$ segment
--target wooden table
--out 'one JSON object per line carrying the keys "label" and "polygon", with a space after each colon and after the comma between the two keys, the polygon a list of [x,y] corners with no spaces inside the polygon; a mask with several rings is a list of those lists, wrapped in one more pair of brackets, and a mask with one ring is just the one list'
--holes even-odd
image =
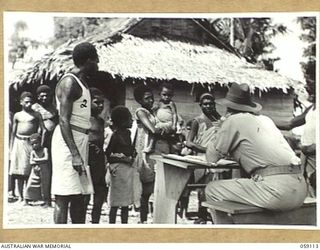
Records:
{"label": "wooden table", "polygon": [[176,206],[181,194],[189,179],[194,169],[198,169],[213,168],[217,169],[228,168],[232,169],[240,167],[236,164],[213,164],[205,162],[187,159],[183,157],[174,155],[155,155],[150,158],[156,161],[156,174],[154,194],[154,203],[153,224],[176,224]]}

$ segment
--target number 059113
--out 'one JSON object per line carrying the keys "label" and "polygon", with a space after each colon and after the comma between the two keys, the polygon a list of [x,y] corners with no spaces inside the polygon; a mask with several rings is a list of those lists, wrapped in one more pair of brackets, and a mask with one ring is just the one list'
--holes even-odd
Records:
{"label": "number 059113", "polygon": [[300,243],[300,248],[303,249],[317,249],[319,248],[319,244],[317,243],[302,243],[301,245]]}

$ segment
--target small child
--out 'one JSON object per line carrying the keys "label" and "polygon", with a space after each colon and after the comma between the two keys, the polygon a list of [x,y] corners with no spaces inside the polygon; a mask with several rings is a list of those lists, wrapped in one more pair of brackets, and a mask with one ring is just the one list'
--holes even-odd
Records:
{"label": "small child", "polygon": [[88,164],[90,167],[90,171],[92,179],[94,189],[92,215],[92,223],[97,224],[100,222],[100,219],[102,207],[103,204],[106,199],[108,190],[107,190],[105,178],[106,172],[105,161],[105,157],[103,149],[104,139],[104,125],[105,121],[99,116],[103,110],[104,106],[104,98],[103,94],[99,89],[95,88],[90,88],[91,100],[91,115],[90,120],[91,126],[89,132],[89,153]]}
{"label": "small child", "polygon": [[46,208],[51,206],[50,197],[50,172],[48,148],[41,146],[41,135],[37,133],[30,135],[30,141],[33,150],[31,152],[30,159],[30,163],[32,167],[31,173],[27,184],[24,197],[25,197],[25,205],[28,205],[30,200],[36,201],[40,200],[44,201],[43,207]]}
{"label": "small child", "polygon": [[109,169],[111,177],[110,194],[110,205],[111,207],[109,215],[109,223],[113,225],[116,221],[116,216],[118,208],[121,207],[121,224],[128,224],[128,206],[134,203],[134,176],[136,170],[132,165],[135,154],[135,150],[132,144],[129,129],[132,125],[132,117],[130,112],[125,106],[117,106],[112,110],[111,117],[113,124],[114,131],[107,149],[106,152],[107,157],[110,164]]}
{"label": "small child", "polygon": [[162,84],[161,89],[160,96],[161,98],[157,106],[155,106],[154,111],[157,120],[156,124],[156,128],[158,128],[162,129],[167,133],[175,133],[177,130],[178,117],[177,113],[177,109],[175,103],[171,100],[174,95],[174,90],[172,85],[166,82]]}
{"label": "small child", "polygon": [[[170,153],[176,153],[177,150],[173,146],[177,144],[179,135],[177,133],[178,130],[180,130],[178,122],[178,117],[176,105],[172,100],[172,98],[174,95],[173,85],[166,82],[162,84],[160,94],[160,99],[158,103],[153,107],[153,112],[155,116],[156,120],[155,128],[160,130],[164,136],[168,141],[170,145]],[[145,153],[149,153],[153,151],[155,146],[155,142],[154,138],[151,138],[151,141],[145,149]]]}
{"label": "small child", "polygon": [[13,118],[13,122],[11,139],[11,143],[10,147],[11,151],[10,176],[11,174],[13,178],[13,182],[16,178],[17,180],[20,201],[23,201],[23,188],[30,174],[31,170],[30,160],[30,156],[32,149],[30,142],[30,136],[35,133],[39,132],[40,134],[44,131],[42,119],[40,114],[32,110],[33,98],[32,94],[29,92],[23,92],[20,97],[20,103],[22,107],[22,111],[16,113]]}

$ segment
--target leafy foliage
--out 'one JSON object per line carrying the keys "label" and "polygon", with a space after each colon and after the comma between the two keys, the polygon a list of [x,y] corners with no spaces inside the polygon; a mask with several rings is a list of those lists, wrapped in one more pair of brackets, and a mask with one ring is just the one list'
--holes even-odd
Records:
{"label": "leafy foliage", "polygon": [[[269,58],[261,59],[261,55],[266,55],[272,52],[275,48],[271,41],[271,38],[279,34],[283,34],[287,32],[287,27],[281,24],[274,24],[271,18],[220,18],[216,19],[203,19],[202,22],[217,38],[226,44],[230,45],[232,33],[233,35],[233,45],[236,49],[248,62],[255,63],[262,61],[272,66],[275,59]],[[233,27],[233,32],[230,31]],[[265,65],[268,70],[268,65]],[[271,70],[274,67],[270,67]]]}
{"label": "leafy foliage", "polygon": [[14,66],[17,60],[23,58],[25,53],[27,49],[26,42],[28,39],[23,36],[23,32],[28,29],[28,28],[27,24],[23,21],[22,22],[21,20],[16,22],[14,26],[15,28],[14,32],[11,37],[10,40],[10,44],[11,48],[9,51],[9,60],[12,64],[12,68],[14,68]]}
{"label": "leafy foliage", "polygon": [[70,18],[62,17],[54,17],[54,39],[50,42],[56,48],[68,41],[71,42],[77,39],[83,38],[90,35],[100,33],[98,32],[103,32],[105,28],[107,28],[109,22],[112,18],[106,18],[84,17],[68,17]]}
{"label": "leafy foliage", "polygon": [[307,45],[304,50],[303,56],[307,59],[307,62],[301,62],[301,65],[303,70],[307,85],[307,89],[311,90],[315,90],[315,86],[316,82],[315,80],[316,76],[316,25],[316,17],[300,17],[296,19],[299,24],[300,22],[301,27],[304,32],[299,38],[307,43]]}
{"label": "leafy foliage", "polygon": [[[243,44],[244,48],[240,47],[240,51],[242,48],[242,53],[249,61],[254,62],[258,62],[260,56],[271,53],[275,48],[271,41],[272,37],[273,37],[279,34],[284,34],[287,32],[287,28],[281,24],[273,24],[271,18],[239,18],[239,21],[243,30],[245,37]],[[241,37],[235,37],[234,40],[240,39],[241,42]],[[239,31],[234,33],[239,34]]]}

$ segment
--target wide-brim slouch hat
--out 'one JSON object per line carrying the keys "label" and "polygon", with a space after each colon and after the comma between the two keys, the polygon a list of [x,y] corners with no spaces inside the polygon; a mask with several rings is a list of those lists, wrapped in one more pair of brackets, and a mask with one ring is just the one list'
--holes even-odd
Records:
{"label": "wide-brim slouch hat", "polygon": [[253,102],[251,97],[250,90],[249,86],[246,84],[242,84],[232,83],[232,84],[227,93],[225,98],[216,100],[217,104],[225,106],[234,110],[248,112],[256,113],[262,109],[262,107],[259,103]]}

